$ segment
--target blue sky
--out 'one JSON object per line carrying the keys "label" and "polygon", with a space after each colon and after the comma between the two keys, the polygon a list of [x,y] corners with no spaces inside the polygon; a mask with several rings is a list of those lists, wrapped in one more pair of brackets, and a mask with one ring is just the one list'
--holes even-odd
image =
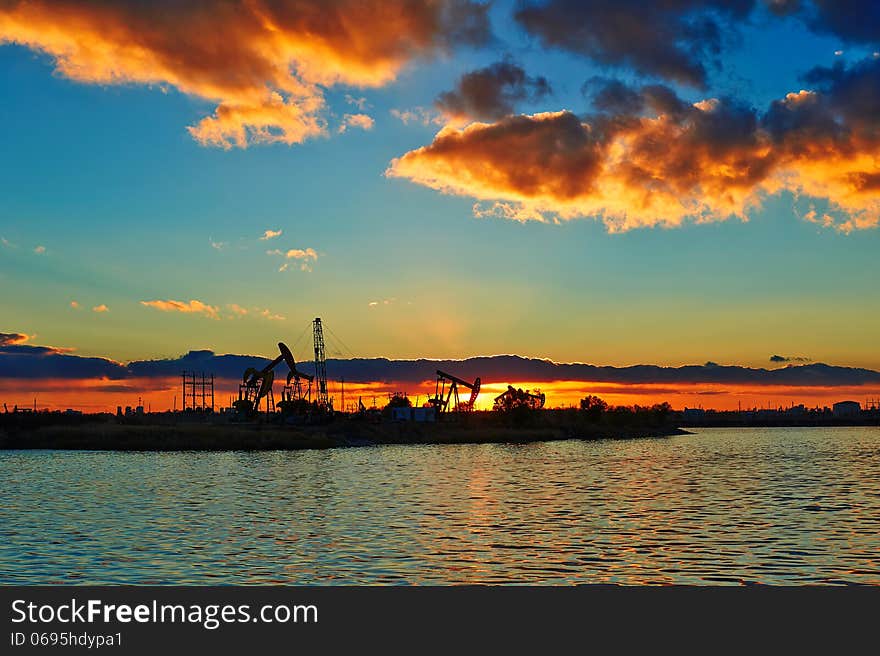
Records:
{"label": "blue sky", "polygon": [[[548,49],[516,27],[508,3],[499,3],[491,12],[495,42],[405,64],[394,81],[376,89],[334,85],[325,90],[329,117],[355,112],[344,96],[365,97],[373,129],[335,132],[294,145],[275,144],[226,149],[199,145],[184,129],[212,112],[216,102],[179,92],[173,85],[86,84],[56,72],[54,56],[12,43],[0,47],[0,119],[6,127],[0,159],[0,234],[9,244],[0,248],[0,314],[5,329],[35,336],[34,341],[121,360],[172,356],[197,347],[223,352],[270,354],[279,339],[293,340],[312,317],[321,315],[359,356],[450,357],[505,353],[605,364],[722,362],[766,366],[773,352],[855,366],[880,367],[875,337],[880,331],[876,292],[880,239],[876,228],[844,233],[800,218],[825,199],[795,198],[788,190],[768,200],[744,222],[737,219],[610,234],[601,222],[588,218],[541,224],[472,216],[472,197],[442,193],[383,173],[393,159],[431,142],[440,125],[404,124],[389,112],[428,107],[463,74],[509,56],[530,74],[548,78],[554,94],[516,108],[521,112],[590,110],[581,86],[596,74],[638,83],[645,77],[625,67],[607,67],[574,54]],[[805,87],[800,76],[813,67],[869,57],[873,47],[813,34],[797,19],[771,19],[760,11],[724,44],[722,73],[711,71],[708,90],[672,85],[689,102],[729,94],[762,109],[775,99]],[[194,313],[161,312],[140,303],[155,299],[199,300],[222,310],[219,321]],[[273,249],[315,249],[319,256],[309,271],[277,271],[283,260],[265,253]],[[230,303],[250,310],[244,318],[227,318]],[[259,240],[266,229],[284,231],[280,238]],[[285,319],[269,320],[258,314],[265,309]]]}

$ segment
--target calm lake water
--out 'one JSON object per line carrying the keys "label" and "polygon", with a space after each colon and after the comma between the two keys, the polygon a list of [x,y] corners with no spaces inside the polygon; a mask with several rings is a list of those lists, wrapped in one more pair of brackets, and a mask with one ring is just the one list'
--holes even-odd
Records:
{"label": "calm lake water", "polygon": [[664,439],[507,445],[391,446],[306,452],[222,453],[120,453],[60,451],[0,452],[0,583],[288,583],[292,584],[485,583],[778,583],[880,583],[880,428],[790,429],[703,429],[692,435]]}

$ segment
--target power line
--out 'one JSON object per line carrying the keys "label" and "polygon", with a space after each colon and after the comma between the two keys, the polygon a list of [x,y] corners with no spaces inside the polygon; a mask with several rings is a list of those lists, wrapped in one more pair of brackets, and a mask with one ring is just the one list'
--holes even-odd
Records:
{"label": "power line", "polygon": [[357,357],[353,351],[334,333],[330,327],[325,325],[325,326],[332,337],[334,337],[348,352],[352,357],[356,359]]}
{"label": "power line", "polygon": [[305,326],[302,332],[293,345],[291,351],[294,352],[303,338],[312,327],[313,323],[310,320]]}

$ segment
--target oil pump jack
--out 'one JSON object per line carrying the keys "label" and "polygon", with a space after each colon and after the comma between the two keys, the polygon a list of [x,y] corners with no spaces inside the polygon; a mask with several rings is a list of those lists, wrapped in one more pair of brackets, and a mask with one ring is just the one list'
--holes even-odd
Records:
{"label": "oil pump jack", "polygon": [[261,370],[251,367],[245,370],[242,381],[239,387],[239,399],[232,405],[240,412],[247,415],[257,414],[262,398],[266,399],[266,413],[274,412],[275,406],[272,388],[274,381],[274,368],[283,361],[287,364],[292,373],[297,372],[294,359],[288,347],[280,341],[277,345],[281,354],[268,364]]}
{"label": "oil pump jack", "polygon": [[546,401],[546,397],[544,393],[535,394],[522,389],[517,389],[508,384],[508,389],[494,399],[493,409],[501,411],[507,411],[519,406],[524,406],[535,410],[543,408]]}
{"label": "oil pump jack", "polygon": [[[479,377],[472,383],[437,369],[437,379],[434,397],[427,400],[428,405],[435,407],[438,414],[453,412],[470,412],[473,408],[480,391],[481,381]],[[465,402],[460,401],[458,387],[463,387],[470,390],[470,398]]]}
{"label": "oil pump jack", "polygon": [[[287,376],[287,381],[283,391],[283,401],[304,401],[306,404],[311,402],[312,383],[315,377],[298,370],[295,368],[291,368]],[[305,380],[308,386],[302,385]]]}

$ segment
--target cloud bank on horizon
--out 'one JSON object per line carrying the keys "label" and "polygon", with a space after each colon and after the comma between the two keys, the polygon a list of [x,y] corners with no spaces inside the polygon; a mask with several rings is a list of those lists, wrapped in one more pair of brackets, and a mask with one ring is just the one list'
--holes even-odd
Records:
{"label": "cloud bank on horizon", "polygon": [[[508,355],[494,355],[457,360],[362,358],[328,360],[328,368],[349,383],[385,382],[419,384],[433,379],[438,368],[451,370],[466,378],[481,377],[485,383],[571,381],[598,382],[632,385],[651,383],[712,384],[829,387],[880,386],[880,372],[869,369],[835,366],[820,363],[792,365],[771,369],[721,365],[711,362],[705,364],[668,367],[649,364],[621,367],[576,363],[558,363],[549,360]],[[180,357],[122,363],[105,358],[78,356],[67,349],[29,344],[30,336],[19,333],[0,333],[0,379],[99,379],[116,380],[178,377],[182,370],[203,370],[225,380],[239,380],[247,367],[263,368],[271,359],[253,355],[217,354],[210,350],[193,350]]]}
{"label": "cloud bank on horizon", "polygon": [[[558,51],[626,75],[629,81],[593,78],[585,84],[591,107],[578,112],[551,106],[532,114],[517,113],[521,103],[552,104],[551,81],[530,73],[509,58],[462,75],[454,89],[439,93],[434,105],[447,122],[429,144],[402,154],[391,162],[385,173],[445,193],[474,198],[474,215],[544,221],[599,218],[610,232],[747,218],[769,197],[784,191],[827,203],[828,209],[810,209],[802,218],[844,232],[877,227],[880,221],[880,53],[856,62],[808,69],[800,89],[782,89],[768,107],[754,108],[743,98],[707,95],[713,73],[723,69],[724,54],[744,27],[755,20],[794,21],[807,30],[859,47],[880,47],[880,5],[873,0],[596,0],[525,0],[503,8],[519,31],[547,51]],[[355,127],[373,129],[374,119],[365,113],[346,114],[335,130],[329,129],[326,90],[335,87],[380,88],[392,85],[404,68],[462,47],[495,48],[488,4],[464,0],[311,2],[307,0],[83,3],[72,0],[5,0],[0,3],[0,43],[16,43],[51,56],[59,75],[89,84],[142,84],[168,87],[215,104],[214,112],[187,129],[200,144],[227,148],[277,142],[295,144]],[[682,89],[703,94],[697,102],[682,99]]]}

